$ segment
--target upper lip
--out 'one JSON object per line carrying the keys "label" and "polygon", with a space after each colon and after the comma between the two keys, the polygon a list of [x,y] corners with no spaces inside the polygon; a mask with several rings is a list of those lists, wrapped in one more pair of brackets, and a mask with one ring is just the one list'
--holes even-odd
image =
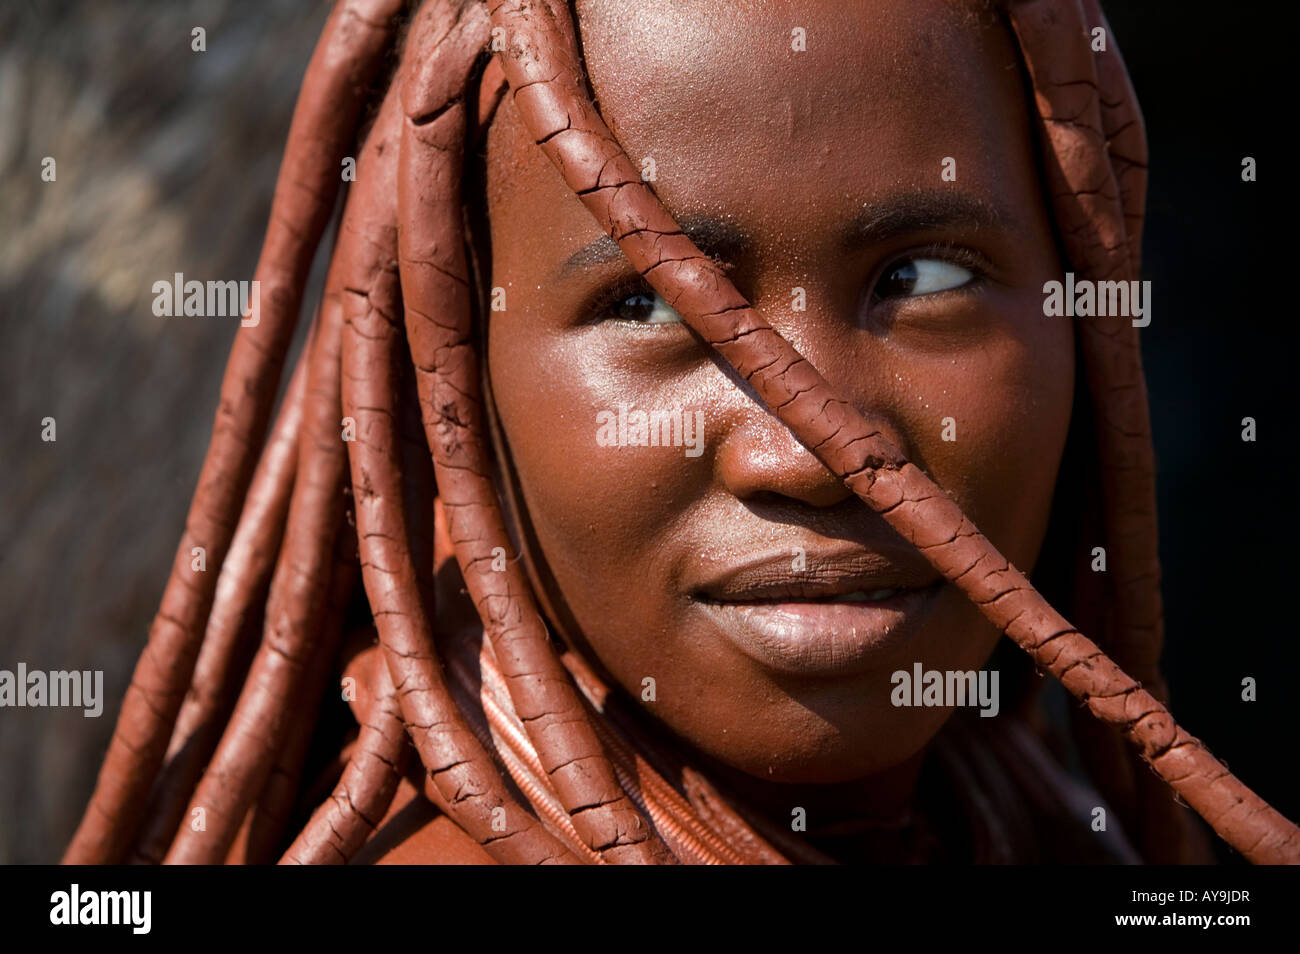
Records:
{"label": "upper lip", "polygon": [[909,547],[883,546],[867,550],[860,546],[832,549],[814,545],[802,547],[805,570],[794,570],[798,544],[789,544],[779,552],[762,554],[710,576],[693,588],[693,598],[720,603],[771,602],[826,599],[861,591],[869,592],[888,589],[915,590],[927,588],[941,577],[916,550]]}

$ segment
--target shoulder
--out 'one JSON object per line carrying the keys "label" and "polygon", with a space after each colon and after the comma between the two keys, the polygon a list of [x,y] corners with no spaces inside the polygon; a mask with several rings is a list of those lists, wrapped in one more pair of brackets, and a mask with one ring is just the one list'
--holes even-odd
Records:
{"label": "shoulder", "polygon": [[389,810],[373,834],[352,861],[356,864],[437,865],[472,865],[496,863],[479,844],[418,792],[410,780],[403,778]]}

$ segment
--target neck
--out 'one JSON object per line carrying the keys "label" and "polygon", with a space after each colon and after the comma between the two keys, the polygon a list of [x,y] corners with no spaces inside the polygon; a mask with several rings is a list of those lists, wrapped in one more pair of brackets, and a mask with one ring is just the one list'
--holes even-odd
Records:
{"label": "neck", "polygon": [[[717,761],[681,738],[626,697],[604,673],[595,671],[580,653],[566,660],[579,666],[613,696],[608,702],[621,713],[624,730],[632,729],[659,752],[662,768],[669,769],[674,762],[695,768],[728,797],[727,801],[784,852],[777,842],[807,845],[835,860],[893,863],[917,860],[916,788],[926,754],[925,748],[899,765],[869,776],[832,783],[800,783],[778,782],[756,777]],[[444,631],[473,632],[475,645],[483,632],[475,610],[461,590],[459,572],[439,572],[437,601],[444,618]],[[440,570],[454,570],[448,542],[442,540]],[[794,815],[795,808],[804,809],[801,820]]]}
{"label": "neck", "polygon": [[832,860],[900,863],[921,860],[918,856],[922,827],[916,809],[917,786],[927,750],[920,751],[901,764],[871,775],[832,783],[802,783],[780,782],[759,778],[719,762],[683,740],[632,703],[618,703],[640,732],[650,737],[659,751],[699,771],[779,850],[786,852],[785,845],[806,845]]}
{"label": "neck", "polygon": [[901,828],[911,821],[914,795],[924,752],[920,752],[902,764],[869,776],[832,783],[804,783],[776,782],[755,777],[700,755],[696,763],[719,785],[776,825],[792,831],[796,808],[803,809],[804,828],[810,836]]}

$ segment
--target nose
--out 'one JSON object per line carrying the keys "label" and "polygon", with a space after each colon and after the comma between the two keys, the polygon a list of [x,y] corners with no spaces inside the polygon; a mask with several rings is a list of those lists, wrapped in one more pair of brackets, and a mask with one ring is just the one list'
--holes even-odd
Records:
{"label": "nose", "polygon": [[[736,411],[715,458],[716,476],[732,495],[743,501],[784,498],[817,508],[830,508],[853,496],[852,492],[766,408],[749,388],[740,386],[749,396]],[[753,303],[776,327],[798,352],[817,366],[824,351],[835,352],[836,341],[822,341],[823,337],[835,338],[843,333],[843,321],[829,309],[829,295],[810,294],[810,306],[794,320],[780,321],[790,316],[788,289],[794,285],[808,285],[806,277],[788,275],[782,268],[755,275]]]}
{"label": "nose", "polygon": [[799,443],[784,425],[764,408],[752,407],[745,411],[743,419],[728,431],[715,457],[719,480],[738,499],[749,501],[770,497],[784,497],[815,507],[831,507],[852,496],[851,491],[805,447]]}

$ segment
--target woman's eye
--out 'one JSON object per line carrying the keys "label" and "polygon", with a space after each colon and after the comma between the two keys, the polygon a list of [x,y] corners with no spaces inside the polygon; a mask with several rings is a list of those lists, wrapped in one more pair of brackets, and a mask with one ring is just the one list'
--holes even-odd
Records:
{"label": "woman's eye", "polygon": [[621,320],[640,323],[665,323],[680,322],[681,318],[666,302],[661,296],[651,291],[631,294],[615,302],[611,310],[614,315]]}
{"label": "woman's eye", "polygon": [[913,297],[953,289],[966,284],[976,276],[967,269],[948,261],[930,258],[914,258],[901,260],[888,268],[873,290],[873,297],[879,300],[898,297]]}

